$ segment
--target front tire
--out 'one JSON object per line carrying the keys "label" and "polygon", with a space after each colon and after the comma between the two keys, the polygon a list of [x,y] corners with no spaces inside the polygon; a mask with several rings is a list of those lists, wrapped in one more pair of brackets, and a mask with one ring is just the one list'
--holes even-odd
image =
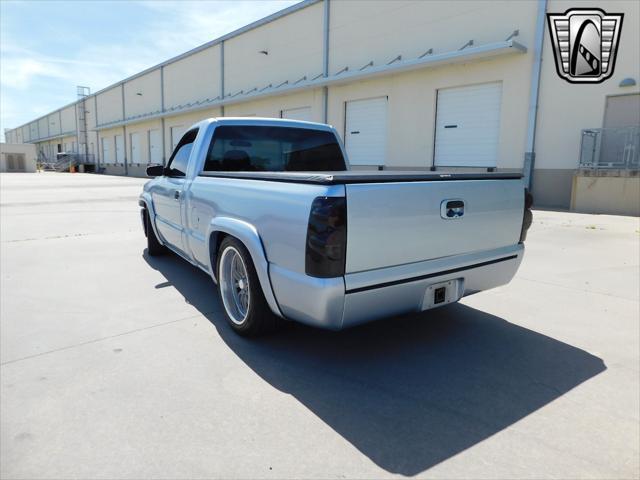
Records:
{"label": "front tire", "polygon": [[271,310],[264,296],[256,271],[249,253],[241,242],[232,237],[226,237],[222,242],[218,251],[216,268],[220,298],[228,323],[236,333],[245,336],[257,336],[275,330],[280,324],[280,319]]}
{"label": "front tire", "polygon": [[166,253],[167,251],[166,247],[161,244],[156,236],[155,232],[152,225],[151,226],[150,216],[146,208],[144,212],[145,226],[145,232],[147,239],[147,251],[150,256],[158,256]]}

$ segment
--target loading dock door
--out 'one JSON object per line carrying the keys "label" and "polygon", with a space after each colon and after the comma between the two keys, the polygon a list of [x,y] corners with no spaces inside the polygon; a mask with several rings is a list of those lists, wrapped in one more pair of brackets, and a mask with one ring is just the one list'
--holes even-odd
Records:
{"label": "loading dock door", "polygon": [[124,164],[125,153],[124,150],[124,137],[121,135],[115,135],[115,152],[116,156],[115,161],[116,164]]}
{"label": "loading dock door", "polygon": [[140,138],[139,133],[130,133],[131,153],[131,164],[141,164],[141,159]]}
{"label": "loading dock door", "polygon": [[286,109],[281,111],[281,118],[302,121],[312,121],[311,107],[307,106],[303,107],[290,109]]}
{"label": "loading dock door", "polygon": [[101,139],[102,143],[102,161],[106,164],[111,163],[112,161],[111,154],[109,146],[109,142],[107,138],[103,138]]}
{"label": "loading dock door", "polygon": [[186,131],[186,128],[182,125],[178,125],[180,126],[175,126],[171,127],[170,132],[171,130],[171,139],[172,143],[171,148],[171,153],[174,153],[173,152],[183,136]]}
{"label": "loading dock door", "polygon": [[346,102],[345,141],[345,145],[348,157],[351,165],[369,165],[380,166],[385,164],[387,137],[387,97]]}
{"label": "loading dock door", "polygon": [[465,87],[441,89],[437,94],[437,104],[434,164],[440,167],[444,166],[453,167],[495,167],[497,162],[499,135],[502,86],[499,82]]}
{"label": "loading dock door", "polygon": [[160,130],[155,129],[149,131],[149,160],[151,164],[162,164],[162,155],[161,134]]}

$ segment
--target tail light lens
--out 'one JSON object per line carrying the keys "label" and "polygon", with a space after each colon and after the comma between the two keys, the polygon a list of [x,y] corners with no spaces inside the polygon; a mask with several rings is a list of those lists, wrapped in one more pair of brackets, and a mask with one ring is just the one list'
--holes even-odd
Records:
{"label": "tail light lens", "polygon": [[521,227],[520,244],[526,240],[527,232],[531,225],[533,216],[532,215],[531,208],[533,204],[533,197],[531,193],[525,187],[524,194],[524,207],[522,229]]}
{"label": "tail light lens", "polygon": [[305,265],[306,274],[314,277],[327,278],[343,276],[345,272],[346,248],[346,199],[342,197],[316,197],[312,203],[307,230]]}

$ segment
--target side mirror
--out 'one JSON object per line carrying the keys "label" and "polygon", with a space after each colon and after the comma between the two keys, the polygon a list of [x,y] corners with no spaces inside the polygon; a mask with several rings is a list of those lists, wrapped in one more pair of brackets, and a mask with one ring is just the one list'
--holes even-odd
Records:
{"label": "side mirror", "polygon": [[162,165],[153,165],[147,167],[146,172],[147,176],[151,177],[155,177],[162,176],[164,173],[165,167]]}

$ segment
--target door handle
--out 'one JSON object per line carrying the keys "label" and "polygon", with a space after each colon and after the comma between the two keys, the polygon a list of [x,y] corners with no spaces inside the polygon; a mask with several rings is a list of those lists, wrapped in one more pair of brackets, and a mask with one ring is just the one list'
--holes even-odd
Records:
{"label": "door handle", "polygon": [[456,219],[464,216],[465,204],[463,200],[445,200],[441,202],[441,217],[444,219]]}
{"label": "door handle", "polygon": [[180,191],[176,190],[174,193],[174,199],[178,200],[180,197]]}

